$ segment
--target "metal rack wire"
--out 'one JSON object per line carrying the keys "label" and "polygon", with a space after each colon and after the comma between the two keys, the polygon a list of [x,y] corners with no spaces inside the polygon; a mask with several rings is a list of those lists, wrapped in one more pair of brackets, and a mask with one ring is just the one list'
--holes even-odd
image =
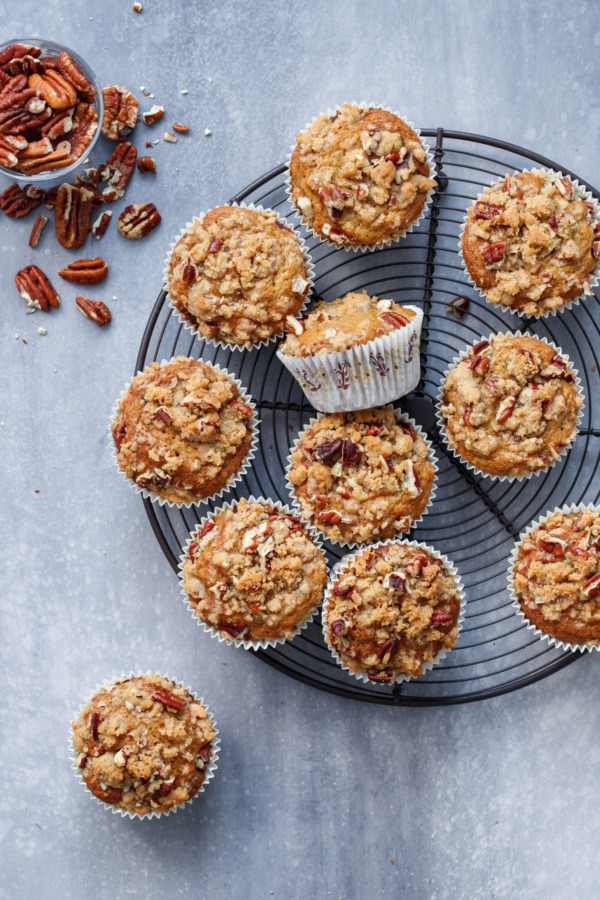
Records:
{"label": "metal rack wire", "polygon": [[[512,171],[538,165],[578,177],[542,156],[496,139],[440,129],[421,131],[434,145],[439,187],[427,217],[401,242],[376,252],[352,253],[328,245],[302,231],[315,263],[317,293],[330,300],[354,289],[422,306],[424,313],[422,348],[422,378],[417,390],[399,402],[428,432],[440,460],[437,495],[429,513],[409,537],[434,545],[456,563],[466,588],[469,609],[456,647],[433,671],[419,679],[396,686],[364,684],[350,677],[335,663],[324,643],[318,620],[292,642],[255,653],[257,657],[290,676],[321,689],[350,698],[388,705],[442,705],[473,701],[515,690],[561,669],[581,656],[557,650],[522,626],[511,605],[506,585],[507,560],[516,535],[533,519],[567,502],[598,502],[598,460],[600,449],[600,397],[598,385],[600,303],[595,296],[566,312],[540,320],[525,320],[484,301],[468,284],[457,251],[459,231],[467,206],[492,180]],[[525,331],[551,340],[568,353],[581,376],[586,402],[580,434],[566,459],[547,472],[520,483],[501,483],[475,475],[454,458],[440,439],[434,419],[434,403],[443,371],[464,345],[493,331]],[[283,472],[290,445],[313,412],[293,378],[275,357],[275,344],[251,351],[223,351],[204,344],[182,328],[171,312],[161,290],[146,326],[137,359],[136,372],[152,361],[182,354],[217,362],[239,378],[256,401],[262,421],[258,453],[242,487],[231,493],[237,498],[253,494],[289,501]],[[202,516],[207,505],[198,506],[198,511],[160,507],[145,499],[146,512],[161,547],[174,570],[190,530]],[[285,193],[285,165],[264,174],[231,200],[260,203],[290,217],[293,211]],[[446,313],[446,304],[459,293],[468,297],[471,305],[461,321]],[[326,542],[330,564],[344,555]]]}

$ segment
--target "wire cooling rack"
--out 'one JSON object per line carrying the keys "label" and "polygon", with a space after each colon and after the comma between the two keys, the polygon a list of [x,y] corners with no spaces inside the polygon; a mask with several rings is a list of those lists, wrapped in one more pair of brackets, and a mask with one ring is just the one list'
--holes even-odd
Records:
{"label": "wire cooling rack", "polygon": [[[314,687],[354,699],[389,705],[443,705],[484,699],[523,687],[563,668],[582,654],[559,651],[524,627],[512,607],[506,584],[507,561],[516,537],[533,519],[567,502],[597,502],[599,491],[597,471],[600,448],[600,397],[598,385],[599,303],[595,296],[562,313],[539,320],[521,318],[484,301],[469,285],[457,251],[461,222],[471,201],[492,181],[508,172],[538,165],[560,170],[566,175],[577,176],[538,154],[495,139],[442,129],[421,131],[434,150],[440,184],[428,213],[415,230],[398,243],[375,252],[353,253],[325,244],[301,229],[315,264],[317,295],[328,300],[362,288],[372,294],[423,307],[424,323],[421,351],[422,378],[417,390],[399,402],[430,435],[440,462],[437,494],[429,512],[408,537],[431,544],[455,562],[463,579],[468,600],[467,615],[456,646],[434,670],[419,679],[392,686],[358,682],[336,664],[324,643],[319,618],[290,643],[254,653],[260,660]],[[499,483],[472,473],[455,458],[440,439],[433,412],[443,371],[464,346],[493,331],[522,331],[552,340],[569,355],[580,375],[585,397],[585,410],[579,435],[568,455],[549,471],[520,483]],[[220,351],[182,329],[161,290],[148,321],[137,358],[136,372],[152,361],[182,354],[217,362],[239,378],[255,400],[261,420],[259,448],[250,472],[228,498],[257,495],[290,502],[283,473],[291,443],[314,412],[296,382],[275,356],[275,343],[250,351]],[[161,507],[144,499],[146,512],[161,547],[174,570],[190,531],[213,504],[204,504],[192,510]],[[291,218],[294,212],[285,192],[285,165],[281,165],[254,181],[231,199],[261,204]],[[468,311],[460,321],[446,311],[447,304],[459,294],[471,300]],[[325,542],[330,565],[344,554]],[[223,645],[222,653],[241,652]]]}

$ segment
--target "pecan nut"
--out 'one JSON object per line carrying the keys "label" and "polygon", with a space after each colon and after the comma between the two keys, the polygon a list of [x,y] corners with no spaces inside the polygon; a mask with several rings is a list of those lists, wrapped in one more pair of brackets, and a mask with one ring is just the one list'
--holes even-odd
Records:
{"label": "pecan nut", "polygon": [[20,294],[27,302],[30,307],[38,308],[45,312],[49,312],[51,307],[57,308],[60,304],[58,294],[52,287],[45,273],[35,265],[30,265],[19,271],[15,276],[15,282]]}
{"label": "pecan nut", "polygon": [[108,265],[101,257],[96,257],[92,259],[80,259],[69,263],[67,267],[59,270],[58,274],[64,279],[70,282],[81,284],[96,284],[102,281],[108,274]]}
{"label": "pecan nut", "polygon": [[95,108],[89,104],[84,102],[78,103],[73,116],[72,127],[66,139],[70,145],[71,153],[74,158],[79,158],[84,152],[92,140],[96,133],[98,125],[98,116]]}
{"label": "pecan nut", "polygon": [[27,146],[27,140],[18,135],[5,135],[0,138],[0,165],[9,168],[13,168],[17,166],[18,162],[18,158],[17,154],[20,150],[24,150]]}
{"label": "pecan nut", "polygon": [[[8,81],[0,91],[0,133],[7,134],[23,134],[41,126],[52,115],[52,110],[42,101],[41,109],[39,103],[40,99],[35,89],[28,87],[28,78],[24,75],[18,75]],[[33,104],[32,109],[28,108]]]}
{"label": "pecan nut", "polygon": [[16,182],[8,188],[5,189],[0,197],[0,207],[7,216],[17,218],[23,217],[27,215],[42,203],[45,195],[43,190],[32,185],[27,185],[22,190]]}
{"label": "pecan nut", "polygon": [[49,138],[53,140],[63,137],[73,129],[73,117],[72,110],[54,111],[51,117],[41,128],[41,136]]}
{"label": "pecan nut", "polygon": [[186,701],[165,690],[159,689],[152,694],[152,700],[157,701],[167,707],[180,712],[184,707]]}
{"label": "pecan nut", "polygon": [[114,151],[107,160],[107,165],[114,170],[108,182],[118,190],[123,190],[127,184],[135,167],[137,152],[135,146],[128,142],[119,142]]}
{"label": "pecan nut", "polygon": [[20,160],[18,169],[24,173],[30,175],[35,175],[44,172],[63,168],[71,164],[74,160],[69,151],[69,147],[59,146],[56,149],[46,155],[29,159]]}
{"label": "pecan nut", "polygon": [[138,105],[137,99],[128,89],[121,85],[114,85],[103,88],[104,112],[102,126],[102,132],[109,140],[119,141],[127,137],[133,130],[137,121]]}
{"label": "pecan nut", "polygon": [[144,237],[160,223],[161,219],[160,214],[153,203],[135,203],[125,208],[118,218],[118,226],[119,230],[123,236],[129,239],[138,239]]}
{"label": "pecan nut", "polygon": [[97,91],[81,70],[79,66],[73,58],[68,52],[64,51],[59,54],[57,63],[59,71],[63,77],[75,88],[77,92],[86,102],[91,103],[96,99]]}
{"label": "pecan nut", "polygon": [[101,327],[107,324],[111,321],[111,314],[108,308],[102,301],[94,300],[81,296],[77,296],[75,300],[77,307],[83,314],[97,325]]}
{"label": "pecan nut", "polygon": [[74,106],[78,98],[77,91],[73,85],[62,76],[61,72],[49,69],[41,73],[35,73],[29,76],[28,86],[34,89],[51,108],[61,110]]}
{"label": "pecan nut", "polygon": [[16,59],[28,56],[39,58],[41,54],[41,49],[28,45],[21,44],[15,42],[6,47],[0,54],[0,69],[5,69],[10,62]]}
{"label": "pecan nut", "polygon": [[43,229],[48,222],[48,218],[40,213],[37,216],[32,229],[29,240],[29,246],[33,248],[37,246]]}
{"label": "pecan nut", "polygon": [[57,191],[55,213],[55,231],[58,242],[67,249],[76,249],[82,246],[90,230],[90,218],[93,201],[93,193],[84,187],[74,187],[68,184],[62,184]]}
{"label": "pecan nut", "polygon": [[108,210],[100,214],[93,224],[91,229],[93,234],[97,239],[101,238],[107,229],[111,219],[112,211]]}
{"label": "pecan nut", "polygon": [[137,158],[137,166],[139,170],[143,175],[149,172],[156,174],[156,168],[154,160],[151,156],[142,156]]}

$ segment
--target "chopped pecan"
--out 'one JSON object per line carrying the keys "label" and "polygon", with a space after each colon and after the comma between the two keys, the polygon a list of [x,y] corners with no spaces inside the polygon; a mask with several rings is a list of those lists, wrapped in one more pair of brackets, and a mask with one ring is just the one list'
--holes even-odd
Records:
{"label": "chopped pecan", "polygon": [[400,314],[391,310],[389,311],[385,311],[379,314],[379,317],[388,324],[395,328],[405,327],[409,322],[409,320]]}
{"label": "chopped pecan", "polygon": [[517,399],[511,395],[507,395],[500,402],[496,416],[496,421],[501,424],[509,418],[513,411]]}
{"label": "chopped pecan", "polygon": [[57,62],[59,71],[66,80],[75,88],[78,93],[86,102],[91,103],[96,99],[97,92],[93,85],[84,74],[79,66],[73,58],[68,52],[64,51],[59,54]]}
{"label": "chopped pecan", "polygon": [[100,723],[100,716],[98,712],[92,712],[90,719],[90,726],[93,740],[98,742],[98,727]]}
{"label": "chopped pecan", "polygon": [[61,110],[66,109],[74,105],[78,101],[77,92],[74,86],[58,71],[50,69],[41,73],[35,73],[29,76],[28,82],[28,86],[34,89],[51,108]]}
{"label": "chopped pecan", "polygon": [[212,520],[207,520],[204,524],[200,530],[197,535],[198,540],[200,540],[204,537],[211,531],[215,528],[215,524]]}
{"label": "chopped pecan", "polygon": [[81,296],[77,296],[75,302],[79,310],[88,318],[100,327],[108,324],[111,320],[111,315],[109,309],[102,301],[94,300]]}
{"label": "chopped pecan", "polygon": [[133,130],[137,121],[138,105],[137,99],[128,89],[121,85],[114,85],[103,88],[104,112],[102,126],[102,132],[109,140],[119,141],[127,137]]}
{"label": "chopped pecan", "polygon": [[314,452],[323,462],[332,462],[336,457],[342,451],[343,443],[341,439],[337,438],[330,442],[315,447]]}
{"label": "chopped pecan", "polygon": [[94,222],[91,229],[93,235],[99,240],[105,232],[110,222],[112,215],[112,211],[109,210],[102,213]]}
{"label": "chopped pecan", "polygon": [[67,281],[82,284],[96,284],[102,281],[108,275],[108,266],[104,260],[98,256],[92,259],[80,259],[69,263],[67,267],[59,270],[58,274]]}
{"label": "chopped pecan", "polygon": [[28,185],[23,189],[16,183],[5,189],[0,197],[0,207],[5,214],[10,217],[18,218],[26,216],[43,202],[45,192],[41,189]]}
{"label": "chopped pecan", "polygon": [[381,645],[377,653],[377,658],[386,666],[396,654],[400,644],[397,638],[391,637]]}
{"label": "chopped pecan", "polygon": [[483,202],[479,201],[474,204],[474,214],[476,219],[482,219],[487,220],[499,217],[503,212],[502,208]]}
{"label": "chopped pecan", "polygon": [[341,520],[341,514],[334,510],[326,510],[318,514],[317,519],[321,525],[333,525],[338,524]]}
{"label": "chopped pecan", "polygon": [[84,102],[78,103],[73,116],[72,128],[68,133],[67,140],[70,146],[73,157],[77,158],[81,157],[95,135],[98,127],[98,116],[95,108],[89,104]]}
{"label": "chopped pecan", "polygon": [[144,237],[160,223],[161,219],[160,214],[153,203],[135,203],[125,208],[118,218],[118,226],[119,230],[123,236],[129,239],[138,239]]}
{"label": "chopped pecan", "polygon": [[179,698],[170,692],[162,689],[157,689],[152,695],[152,700],[160,702],[165,706],[174,710],[180,711],[184,708],[185,702],[183,699]]}
{"label": "chopped pecan", "polygon": [[146,125],[151,125],[162,118],[164,114],[164,108],[161,106],[155,104],[150,110],[143,113],[142,116],[143,120]]}
{"label": "chopped pecan", "polygon": [[452,621],[452,617],[447,611],[440,607],[438,607],[433,610],[429,625],[439,625],[446,624]]}
{"label": "chopped pecan", "polygon": [[174,131],[178,133],[185,133],[189,132],[190,128],[190,126],[186,126],[177,122],[172,125]]}
{"label": "chopped pecan", "polygon": [[182,279],[184,283],[189,286],[195,281],[197,274],[197,268],[190,256],[186,265],[184,268],[182,275]]}
{"label": "chopped pecan", "polygon": [[52,287],[45,273],[35,265],[30,265],[19,271],[15,276],[15,281],[20,294],[27,302],[29,306],[38,308],[45,312],[49,312],[51,308],[57,308],[60,304],[58,294]]}
{"label": "chopped pecan", "polygon": [[487,340],[483,340],[473,345],[471,352],[473,356],[480,354],[486,349],[490,346],[489,341]]}
{"label": "chopped pecan", "polygon": [[356,443],[349,438],[344,440],[342,450],[342,465],[345,466],[357,465],[362,457],[364,451],[360,444]]}
{"label": "chopped pecan", "polygon": [[160,419],[165,425],[170,425],[172,421],[171,415],[165,407],[159,407],[156,412],[156,417]]}
{"label": "chopped pecan", "polygon": [[55,215],[55,231],[57,239],[62,246],[68,249],[76,249],[82,246],[90,230],[90,218],[92,207],[93,193],[84,187],[74,187],[68,184],[62,184],[57,193]]}
{"label": "chopped pecan", "polygon": [[417,434],[416,430],[413,425],[409,422],[398,422],[399,426],[404,433],[409,434],[412,440],[415,441],[417,440]]}
{"label": "chopped pecan", "polygon": [[113,168],[115,172],[110,179],[110,183],[114,185],[118,190],[124,189],[128,182],[134,169],[137,156],[137,150],[130,142],[119,142],[115,149],[107,161],[107,165]]}
{"label": "chopped pecan", "polygon": [[234,639],[244,634],[247,629],[247,626],[240,624],[232,624],[228,623],[218,625],[219,630],[224,632]]}
{"label": "chopped pecan", "polygon": [[154,160],[151,156],[142,156],[137,158],[137,166],[139,170],[143,175],[149,172],[156,174],[156,168]]}
{"label": "chopped pecan", "polygon": [[461,295],[453,299],[446,307],[446,311],[453,314],[456,318],[460,319],[468,310],[470,303],[469,299],[466,297]]}
{"label": "chopped pecan", "polygon": [[502,260],[505,254],[506,245],[506,241],[498,241],[483,248],[481,252],[485,265],[488,267]]}
{"label": "chopped pecan", "polygon": [[48,218],[40,213],[37,216],[32,229],[29,240],[29,246],[33,248],[37,246],[43,229],[48,222]]}
{"label": "chopped pecan", "polygon": [[477,374],[483,377],[489,369],[491,364],[491,359],[487,356],[476,355],[469,361],[469,368]]}
{"label": "chopped pecan", "polygon": [[118,451],[126,435],[127,431],[125,420],[121,417],[113,424],[112,429],[113,438],[114,440]]}
{"label": "chopped pecan", "polygon": [[211,242],[208,248],[208,252],[216,252],[221,249],[223,245],[223,241],[216,236]]}

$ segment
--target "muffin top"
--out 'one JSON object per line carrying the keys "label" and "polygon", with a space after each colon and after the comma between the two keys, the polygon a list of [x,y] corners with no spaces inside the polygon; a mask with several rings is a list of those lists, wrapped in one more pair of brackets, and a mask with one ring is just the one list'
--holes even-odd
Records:
{"label": "muffin top", "polygon": [[392,332],[409,324],[416,314],[414,310],[405,308],[391,300],[371,297],[364,290],[361,294],[351,292],[331,302],[321,301],[303,318],[286,322],[287,337],[279,346],[280,351],[288,356],[303,357],[321,355],[346,350]]}
{"label": "muffin top", "polygon": [[155,362],[134,378],[119,404],[118,412],[111,429],[117,450],[117,460],[120,467],[135,483],[174,503],[192,502],[209,497],[222,489],[239,468],[250,446],[252,438],[251,420],[253,408],[241,398],[238,388],[229,375],[198,360],[179,356],[174,361],[162,366]]}
{"label": "muffin top", "polygon": [[305,131],[296,136],[297,145],[291,157],[290,169],[292,198],[307,223],[318,234],[340,245],[364,244],[371,245],[401,236],[420,215],[424,207],[427,191],[436,185],[429,177],[430,172],[424,149],[415,131],[396,115],[378,108],[361,108],[352,104],[344,104],[343,109],[332,116],[322,115]]}
{"label": "muffin top", "polygon": [[578,644],[597,644],[600,640],[600,511],[587,509],[582,512],[557,512],[548,517],[540,526],[524,538],[519,546],[514,571],[514,584],[524,615],[536,627],[561,641]]}
{"label": "muffin top", "polygon": [[169,291],[180,314],[197,327],[205,338],[249,347],[283,332],[286,316],[296,314],[304,303],[309,287],[302,248],[294,232],[279,222],[274,212],[223,206],[208,212],[202,221],[196,220],[175,246],[170,263]]}
{"label": "muffin top", "polygon": [[352,670],[367,673],[371,681],[387,683],[402,675],[418,676],[422,671],[424,663],[433,661],[442,648],[451,649],[457,641],[460,598],[454,581],[439,558],[420,547],[414,547],[402,541],[393,541],[371,549],[365,548],[353,556],[341,567],[326,601],[325,630],[327,643],[338,652],[344,664]]}
{"label": "muffin top", "polygon": [[152,811],[166,812],[194,796],[204,782],[206,765],[213,757],[211,742],[215,736],[206,708],[181,686],[158,675],[151,674],[130,678],[104,686],[83,708],[73,726],[73,743],[79,754],[77,764],[87,787],[99,799],[118,808],[144,816]]}
{"label": "muffin top", "polygon": [[267,504],[246,502],[244,498],[233,508],[224,510],[206,522],[194,536],[183,566],[183,586],[198,617],[211,627],[219,630],[229,640],[241,637],[248,640],[291,638],[312,610],[320,603],[327,576],[327,568],[323,554],[305,532],[299,520]]}
{"label": "muffin top", "polygon": [[537,168],[534,172],[509,175],[485,191],[469,209],[462,241],[463,256],[471,277],[491,302],[510,307],[528,315],[543,314],[558,308],[582,292],[591,294],[588,275],[594,270],[600,250],[600,225],[593,220],[593,203],[584,200],[568,178],[560,178]]}
{"label": "muffin top", "polygon": [[425,441],[410,422],[396,422],[392,406],[353,412],[320,416],[305,432],[293,452],[288,477],[304,517],[333,541],[362,543],[392,537],[409,530],[414,520],[419,518],[427,504],[434,479],[434,468],[429,460]]}
{"label": "muffin top", "polygon": [[450,371],[446,379],[441,412],[446,421],[446,434],[449,444],[476,468],[493,475],[520,476],[545,468],[558,458],[566,445],[575,437],[577,430],[577,414],[582,402],[572,371],[564,359],[545,342],[529,336],[499,336],[480,342],[470,349],[467,356]]}

